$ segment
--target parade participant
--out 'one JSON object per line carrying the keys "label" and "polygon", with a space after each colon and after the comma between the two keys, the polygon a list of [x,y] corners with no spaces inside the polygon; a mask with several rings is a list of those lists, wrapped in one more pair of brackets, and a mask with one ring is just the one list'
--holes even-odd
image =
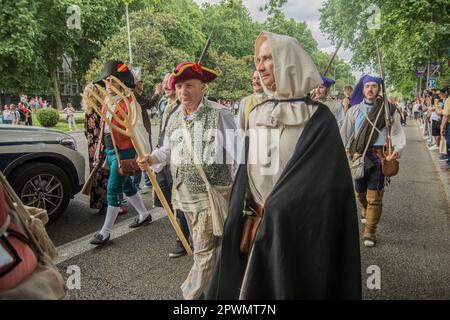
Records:
{"label": "parade participant", "polygon": [[[112,228],[119,213],[122,199],[122,192],[126,195],[130,204],[137,210],[138,216],[133,223],[128,226],[131,228],[135,228],[151,222],[152,218],[151,214],[146,209],[140,194],[129,176],[119,174],[119,161],[135,158],[136,152],[130,139],[117,132],[112,132],[107,123],[105,123],[105,151],[107,163],[110,173],[107,188],[107,200],[108,206],[104,224],[100,232],[96,233],[90,243],[97,245],[102,245],[109,241]],[[106,88],[115,101],[106,100],[112,110],[120,117],[122,116],[116,106],[120,106],[126,113],[126,103],[115,92],[111,87],[110,77],[114,76],[124,83],[128,88],[134,88],[134,80],[130,71],[126,65],[120,61],[110,60],[105,65],[101,75],[94,83],[104,85],[104,80],[106,80]],[[136,131],[137,137],[140,141],[141,146],[148,152],[150,149],[148,138],[148,134],[145,130],[143,123],[141,110],[139,104],[135,107],[138,113],[137,118],[137,127],[142,129]],[[115,124],[118,123],[112,118],[110,123]],[[120,87],[115,90],[122,90]]]}
{"label": "parade participant", "polygon": [[[173,179],[172,200],[173,208],[184,212],[190,228],[190,232],[194,248],[194,263],[187,278],[181,287],[184,299],[201,299],[210,282],[218,250],[220,246],[220,237],[222,233],[223,221],[227,208],[232,179],[231,173],[232,169],[225,159],[229,156],[224,148],[228,145],[227,132],[231,131],[233,137],[236,128],[232,114],[223,106],[204,98],[206,84],[212,81],[217,77],[217,73],[199,64],[188,62],[184,62],[179,64],[171,76],[169,85],[176,93],[181,104],[177,112],[172,115],[166,128],[163,145],[152,153],[139,161],[142,170],[146,169],[148,165],[163,164],[169,164]],[[215,206],[216,201],[221,201],[221,206]],[[213,189],[216,196],[211,200]],[[154,166],[154,171],[160,171]]]}
{"label": "parade participant", "polygon": [[[164,77],[163,82],[163,86],[165,98],[163,102],[164,106],[161,108],[162,112],[157,147],[159,148],[164,145],[164,140],[167,130],[168,123],[173,114],[178,110],[180,104],[178,100],[177,101],[176,91],[171,89],[169,82],[172,73],[167,73]],[[157,173],[156,178],[160,186],[169,205],[171,206],[173,181],[169,166],[166,165]],[[180,227],[186,239],[189,239],[190,234],[188,224],[184,212],[178,209],[174,211],[173,207],[171,211],[175,212]],[[178,237],[175,246],[169,253],[169,258],[174,258],[182,256],[186,254],[186,250]],[[161,202],[156,196],[153,203],[157,207],[163,207]]]}
{"label": "parade participant", "polygon": [[314,99],[324,104],[328,107],[335,117],[338,122],[338,124],[343,122],[344,116],[345,116],[343,111],[341,105],[336,103],[329,95],[329,91],[331,87],[335,82],[334,80],[327,77],[321,75],[322,82],[315,90],[313,99]]}
{"label": "parade participant", "polygon": [[[156,83],[153,95],[149,98],[143,96],[144,87],[143,86],[143,82],[141,78],[141,72],[139,67],[135,66],[135,67],[131,69],[135,82],[134,94],[139,105],[141,106],[143,123],[146,130],[148,134],[148,138],[150,146],[150,150],[153,150],[152,142],[151,121],[148,112],[152,110],[157,104],[161,97],[162,85],[161,83]],[[133,182],[139,190],[142,177],[144,174],[144,187],[147,189],[151,188],[151,183],[149,179],[145,173],[140,172],[135,176],[133,178]]]}
{"label": "parade participant", "polygon": [[[98,148],[104,149],[104,140],[102,135],[101,137],[101,129],[102,125],[101,116],[95,112],[90,104],[88,104],[83,98],[82,103],[82,109],[85,113],[84,132],[87,142],[89,166],[91,171],[92,171],[94,165],[97,149]],[[102,215],[106,214],[107,208],[107,192],[106,188],[109,176],[109,172],[106,168],[100,167],[94,180],[90,192],[90,208],[98,210],[98,214]],[[92,90],[96,90],[97,94],[101,95],[92,84],[88,84],[84,89],[83,94],[86,95]],[[125,207],[120,207],[119,215],[128,213],[128,209]],[[103,156],[97,160],[101,163],[105,161],[104,152],[97,151]]]}
{"label": "parade participant", "polygon": [[[363,237],[365,247],[373,247],[376,243],[375,232],[382,213],[382,202],[386,180],[381,167],[384,158],[383,149],[386,144],[386,127],[385,112],[383,107],[383,98],[379,96],[383,79],[368,75],[364,75],[359,81],[355,88],[351,98],[351,108],[347,113],[341,130],[341,134],[344,144],[348,149],[350,159],[353,159],[355,154],[363,155],[367,147],[364,162],[364,177],[355,180],[355,189],[356,197],[362,207],[362,222],[365,223]],[[400,117],[395,108],[390,108],[391,115],[394,119],[391,132],[392,144],[395,149],[390,157],[385,158],[389,161],[397,159],[406,143],[405,135],[400,122]],[[371,128],[376,121],[376,130]]]}
{"label": "parade participant", "polygon": [[350,106],[350,100],[353,90],[352,86],[347,85],[347,86],[344,87],[344,98],[342,99],[342,103],[344,111],[345,114],[348,110]]}
{"label": "parade participant", "polygon": [[259,74],[256,69],[253,74],[252,81],[252,87],[254,92],[250,95],[242,99],[239,103],[238,115],[236,120],[237,128],[244,130],[247,128],[244,127],[249,114],[254,107],[262,102],[266,99],[266,96],[260,82],[260,78]]}
{"label": "parade participant", "polygon": [[[247,161],[239,167],[233,186],[228,217],[225,223],[221,254],[207,295],[209,299],[361,299],[361,275],[356,204],[352,190],[352,180],[336,121],[327,107],[308,97],[310,91],[323,82],[311,58],[293,37],[264,32],[257,38],[255,46],[255,65],[262,78],[262,84],[268,91],[268,99],[250,112],[248,128],[250,133],[246,143]],[[256,158],[259,153],[265,156]]]}

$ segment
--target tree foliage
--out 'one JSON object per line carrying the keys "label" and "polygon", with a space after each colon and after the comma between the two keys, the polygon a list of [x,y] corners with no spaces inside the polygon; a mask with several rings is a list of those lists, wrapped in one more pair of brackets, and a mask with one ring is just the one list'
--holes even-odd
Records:
{"label": "tree foliage", "polygon": [[[263,30],[285,34],[295,37],[310,54],[322,71],[330,56],[318,50],[316,41],[305,23],[285,18],[280,9],[287,0],[263,0],[261,9],[267,11],[269,16],[263,24],[253,21],[242,0],[223,0],[215,4],[205,4],[200,7],[192,0],[106,0],[102,1],[80,0],[43,0],[39,1],[23,0],[13,1],[0,0],[2,6],[0,10],[0,65],[0,87],[2,92],[11,94],[26,93],[50,93],[58,89],[56,71],[67,56],[71,59],[73,75],[79,83],[86,83],[96,78],[106,60],[114,58],[128,62],[128,40],[124,14],[128,3],[133,62],[141,67],[143,80],[147,91],[152,90],[155,83],[160,81],[165,72],[171,71],[181,60],[197,61],[208,36],[213,31],[213,42],[203,64],[219,71],[221,77],[208,87],[208,94],[224,99],[237,100],[252,92],[250,82],[254,67],[253,58],[255,38]],[[71,5],[80,6],[80,29],[69,29],[66,24],[70,15],[66,9]],[[341,67],[336,73],[337,77],[347,78],[347,68]]]}
{"label": "tree foliage", "polygon": [[[344,47],[351,49],[353,54],[352,65],[361,70],[368,67],[379,71],[376,59],[375,40],[377,36],[380,40],[387,81],[397,89],[402,90],[404,94],[409,94],[416,80],[415,75],[416,68],[429,62],[440,62],[442,66],[446,66],[447,49],[450,32],[450,4],[448,0],[407,0],[403,1],[389,0],[378,0],[374,1],[364,0],[353,0],[350,6],[346,0],[327,0],[321,10],[321,28],[335,44],[342,39]],[[376,5],[380,10],[381,17],[379,30],[369,30],[368,19],[374,13],[368,9],[370,5]]]}

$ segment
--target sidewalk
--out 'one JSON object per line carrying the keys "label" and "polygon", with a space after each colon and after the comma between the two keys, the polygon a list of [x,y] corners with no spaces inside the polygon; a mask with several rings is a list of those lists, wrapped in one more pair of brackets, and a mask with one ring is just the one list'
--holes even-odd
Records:
{"label": "sidewalk", "polygon": [[[438,159],[440,155],[439,150],[428,150],[430,154],[430,156],[438,174],[440,182],[441,183],[446,195],[448,205],[450,211],[450,171],[447,170],[448,166],[446,161],[439,161]],[[420,136],[423,137],[422,130],[418,125],[417,128],[419,131]],[[426,140],[422,141],[427,148],[428,149]],[[410,120],[413,121],[415,120]]]}

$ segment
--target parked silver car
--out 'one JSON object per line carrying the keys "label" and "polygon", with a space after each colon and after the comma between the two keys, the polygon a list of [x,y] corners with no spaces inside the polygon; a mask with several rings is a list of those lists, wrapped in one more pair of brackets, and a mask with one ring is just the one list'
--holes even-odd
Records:
{"label": "parked silver car", "polygon": [[85,181],[85,158],[78,152],[74,138],[67,134],[56,130],[37,127],[0,125],[0,168],[25,205],[43,208],[48,211],[50,223],[54,221],[66,210],[71,198],[80,191]]}

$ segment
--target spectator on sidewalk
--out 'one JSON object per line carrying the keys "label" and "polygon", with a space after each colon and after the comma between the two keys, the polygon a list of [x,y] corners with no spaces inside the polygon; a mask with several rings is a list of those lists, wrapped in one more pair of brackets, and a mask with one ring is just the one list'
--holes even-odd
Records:
{"label": "spectator on sidewalk", "polygon": [[15,125],[19,125],[20,123],[20,114],[15,105],[13,104],[10,105],[11,114],[12,116],[11,115],[12,124]]}
{"label": "spectator on sidewalk", "polygon": [[72,127],[73,125],[74,130],[77,130],[74,114],[75,111],[71,103],[69,102],[68,101],[66,108],[62,110],[66,115],[68,123],[69,129],[71,131],[73,131]]}
{"label": "spectator on sidewalk", "polygon": [[[439,99],[435,98],[434,100],[434,104],[432,105],[430,109],[431,129],[431,134],[433,138],[432,144],[429,148],[429,150],[439,150],[441,132],[440,134],[441,117],[440,114]],[[443,101],[442,103],[442,108],[443,106]]]}
{"label": "spectator on sidewalk", "polygon": [[[442,114],[443,114],[440,128],[442,137],[445,139],[447,155],[447,162],[449,169],[450,167],[450,104],[449,91],[448,87],[441,90],[441,95],[442,99],[444,102],[444,108]],[[443,161],[444,158],[439,159]]]}
{"label": "spectator on sidewalk", "polygon": [[12,124],[12,115],[10,107],[7,105],[5,105],[4,108],[2,115],[2,123],[7,124]]}

